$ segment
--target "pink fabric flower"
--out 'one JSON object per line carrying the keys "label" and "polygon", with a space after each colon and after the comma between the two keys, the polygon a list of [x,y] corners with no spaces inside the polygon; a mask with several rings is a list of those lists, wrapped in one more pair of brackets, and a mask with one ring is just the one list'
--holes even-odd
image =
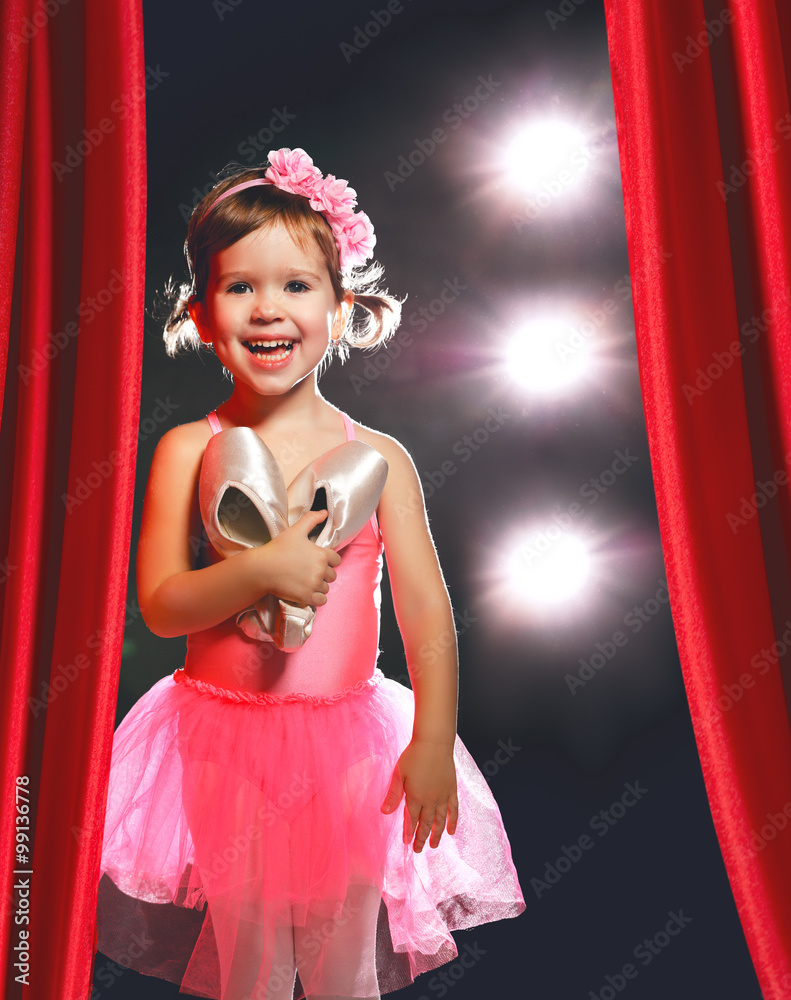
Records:
{"label": "pink fabric flower", "polygon": [[269,164],[263,176],[229,188],[213,202],[209,210],[234,193],[257,184],[270,184],[284,191],[307,198],[312,208],[325,216],[333,232],[338,250],[340,269],[344,271],[363,264],[371,257],[376,240],[370,219],[362,211],[355,213],[357,195],[347,182],[332,175],[323,176],[304,149],[283,148],[268,153]]}
{"label": "pink fabric flower", "polygon": [[321,172],[314,166],[311,157],[303,150],[299,148],[292,150],[287,147],[277,151],[270,152],[268,156],[270,166],[265,173],[265,178],[275,186],[282,190],[299,195],[310,195],[322,179]]}
{"label": "pink fabric flower", "polygon": [[336,233],[342,259],[345,260],[347,266],[352,267],[363,263],[372,255],[376,240],[371,222],[367,215],[362,211],[353,215],[351,219],[345,220],[340,231]]}
{"label": "pink fabric flower", "polygon": [[356,202],[356,193],[344,180],[339,180],[332,175],[327,175],[327,177],[317,184],[310,199],[311,205],[315,210],[342,217],[352,212]]}

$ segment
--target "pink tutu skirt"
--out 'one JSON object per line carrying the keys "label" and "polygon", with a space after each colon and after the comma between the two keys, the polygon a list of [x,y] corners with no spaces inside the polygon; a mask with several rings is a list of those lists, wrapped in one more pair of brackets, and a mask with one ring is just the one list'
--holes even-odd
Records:
{"label": "pink tutu skirt", "polygon": [[115,733],[99,889],[98,950],[121,964],[178,984],[182,992],[218,1000],[274,1000],[308,995],[370,997],[408,985],[417,976],[458,956],[450,931],[518,915],[525,907],[500,814],[485,780],[458,738],[455,749],[460,816],[456,834],[417,854],[402,842],[403,804],[389,817],[380,811],[399,755],[411,738],[414,707],[412,691],[380,674],[330,697],[257,694],[227,690],[190,678],[181,670],[160,680],[137,702]]}

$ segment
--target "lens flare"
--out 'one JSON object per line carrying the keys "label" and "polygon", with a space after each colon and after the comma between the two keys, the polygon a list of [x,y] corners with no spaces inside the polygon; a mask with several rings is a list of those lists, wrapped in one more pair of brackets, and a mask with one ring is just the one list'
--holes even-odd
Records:
{"label": "lens flare", "polygon": [[578,594],[590,577],[591,559],[586,546],[582,541],[561,531],[556,525],[543,529],[535,530],[526,536],[522,542],[508,557],[506,570],[513,586],[528,603],[536,607],[556,605]]}
{"label": "lens flare", "polygon": [[546,317],[523,324],[507,345],[505,364],[510,375],[524,388],[537,395],[549,395],[563,390],[582,379],[588,373],[591,363],[591,352],[589,343],[570,322],[550,317]]}
{"label": "lens flare", "polygon": [[562,120],[539,120],[528,125],[513,139],[506,149],[505,166],[510,179],[530,196],[542,193],[553,194],[556,188],[566,189],[575,185],[584,173],[590,159],[587,152],[585,135],[576,127]]}

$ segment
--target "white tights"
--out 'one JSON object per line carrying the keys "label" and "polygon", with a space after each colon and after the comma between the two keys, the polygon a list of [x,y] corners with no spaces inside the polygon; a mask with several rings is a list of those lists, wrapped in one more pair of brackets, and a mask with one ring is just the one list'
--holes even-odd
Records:
{"label": "white tights", "polygon": [[375,968],[376,927],[381,895],[375,886],[351,885],[340,917],[309,920],[305,927],[280,926],[275,932],[272,967],[267,985],[255,982],[256,969],[251,967],[251,957],[262,954],[260,923],[240,921],[237,933],[237,951],[243,961],[233,961],[225,990],[227,1000],[292,1000],[295,978],[298,970],[302,982],[309,982],[321,958],[323,984],[330,992],[322,994],[308,993],[309,1000],[380,1000]]}

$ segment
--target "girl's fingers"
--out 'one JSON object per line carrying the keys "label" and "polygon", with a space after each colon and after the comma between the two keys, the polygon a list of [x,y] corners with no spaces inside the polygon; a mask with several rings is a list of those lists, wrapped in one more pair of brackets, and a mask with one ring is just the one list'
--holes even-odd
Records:
{"label": "girl's fingers", "polygon": [[408,844],[412,841],[413,826],[410,814],[409,809],[405,807],[404,811],[403,828],[403,834],[402,838],[404,844]]}
{"label": "girl's fingers", "polygon": [[381,811],[385,813],[389,813],[393,812],[400,802],[404,794],[403,787],[398,767],[396,766],[393,772],[387,794],[381,807]]}
{"label": "girl's fingers", "polygon": [[458,800],[456,796],[453,796],[449,801],[447,827],[447,831],[449,835],[454,835],[457,829],[459,808],[458,807]]}
{"label": "girl's fingers", "polygon": [[417,836],[421,813],[421,806],[419,802],[416,802],[407,795],[407,803],[404,812],[404,843],[409,844],[412,840],[413,836]]}
{"label": "girl's fingers", "polygon": [[421,852],[425,843],[432,831],[435,820],[435,813],[433,809],[429,810],[424,809],[416,826],[416,830],[414,842],[414,850],[417,854]]}
{"label": "girl's fingers", "polygon": [[447,811],[445,807],[439,807],[436,812],[429,842],[430,848],[438,848],[442,834],[445,830]]}

